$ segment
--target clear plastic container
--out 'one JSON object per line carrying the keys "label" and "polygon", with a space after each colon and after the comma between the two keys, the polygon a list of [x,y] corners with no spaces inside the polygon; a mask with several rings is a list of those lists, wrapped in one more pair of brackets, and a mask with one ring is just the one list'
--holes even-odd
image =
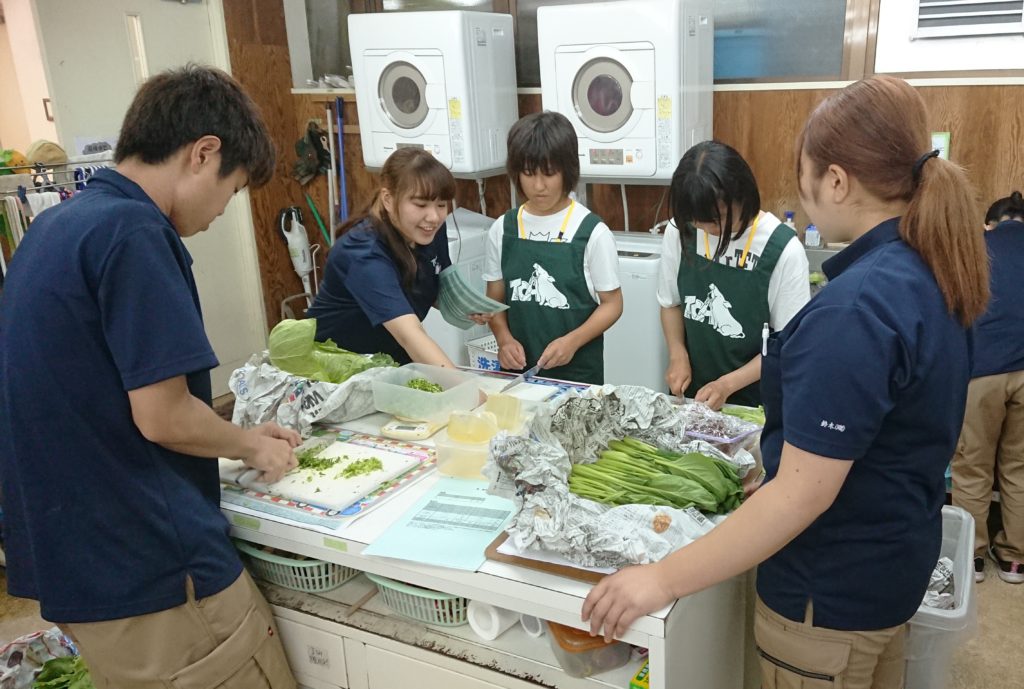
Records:
{"label": "clear plastic container", "polygon": [[950,609],[937,609],[921,605],[910,621],[905,651],[906,663],[905,689],[947,689],[951,676],[950,669],[954,653],[976,630],[977,617],[973,562],[974,534],[974,518],[959,507],[945,506],[942,510],[943,531],[940,557],[948,557],[953,561],[954,581],[954,606]]}
{"label": "clear plastic container", "polygon": [[498,393],[488,396],[485,406],[485,410],[494,414],[499,429],[512,432],[516,432],[521,428],[524,421],[524,410],[522,400],[511,395]]}
{"label": "clear plastic container", "polygon": [[577,678],[583,678],[602,673],[621,667],[629,661],[631,654],[631,647],[626,643],[615,641],[607,643],[600,637],[591,637],[588,632],[548,621],[550,645],[559,663],[567,675]]}
{"label": "clear plastic container", "polygon": [[499,431],[494,414],[486,411],[479,412],[453,412],[447,429],[439,433],[434,439],[438,471],[444,475],[460,478],[473,479],[484,479],[482,470],[488,458],[490,440]]}
{"label": "clear plastic container", "polygon": [[[452,411],[474,409],[480,402],[479,389],[475,375],[456,370],[414,363],[387,371],[373,380],[372,385],[375,407],[378,411],[391,414],[402,420],[430,422],[441,425],[447,422]],[[442,386],[443,392],[433,393],[407,387],[407,382],[417,378],[422,378]]]}

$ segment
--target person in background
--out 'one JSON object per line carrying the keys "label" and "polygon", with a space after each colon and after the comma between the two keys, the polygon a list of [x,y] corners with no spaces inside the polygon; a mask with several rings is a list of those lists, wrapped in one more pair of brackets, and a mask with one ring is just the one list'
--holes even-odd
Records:
{"label": "person in background", "polygon": [[670,360],[666,378],[671,393],[693,398],[717,410],[727,402],[755,407],[761,404],[760,386],[762,349],[767,332],[779,332],[810,299],[807,256],[794,231],[775,216],[760,209],[760,194],[751,168],[736,150],[722,142],[710,141],[697,144],[686,152],[674,173],[670,189],[673,219],[664,232],[657,293]]}
{"label": "person in background", "polygon": [[499,346],[499,361],[504,370],[519,371],[538,364],[548,377],[600,385],[604,379],[603,333],[621,317],[623,302],[618,273],[618,255],[613,235],[599,217],[569,196],[579,180],[578,142],[572,124],[560,113],[545,112],[528,115],[516,123],[509,132],[507,169],[525,203],[496,220],[489,232],[484,273],[489,298],[509,304],[508,312],[495,314],[489,324]]}
{"label": "person in background", "polygon": [[826,99],[812,112],[797,141],[799,194],[806,213],[828,241],[853,243],[823,265],[830,284],[768,341],[761,381],[766,423],[760,445],[768,479],[738,509],[706,535],[655,564],[628,568],[602,580],[589,595],[581,612],[595,634],[622,635],[638,617],[758,565],[754,629],[764,689],[804,686],[883,689],[903,688],[905,623],[918,611],[941,550],[945,470],[958,439],[970,375],[970,326],[985,310],[990,290],[985,247],[973,210],[973,192],[962,169],[931,151],[927,112],[920,96],[907,82],[885,75],[858,81]]}
{"label": "person in background", "polygon": [[[975,579],[984,580],[986,551],[997,566],[997,574],[1005,582],[1017,584],[1024,582],[1024,417],[1024,301],[1021,297],[1022,276],[1024,272],[1024,198],[1016,190],[1011,196],[996,201],[987,212],[985,238],[991,263],[991,299],[987,312],[975,323],[974,358],[967,398],[967,409],[960,438],[952,464],[953,504],[966,509],[975,518]],[[995,475],[999,478],[1000,502],[1003,527],[989,547],[988,518]]]}
{"label": "person in background", "polygon": [[241,563],[220,508],[218,457],[239,458],[271,483],[295,466],[299,434],[271,423],[244,430],[222,419],[212,410],[210,370],[218,363],[204,330],[191,258],[182,240],[206,230],[241,188],[263,186],[274,172],[274,147],[256,106],[231,77],[213,68],[189,66],[159,74],[141,85],[125,116],[115,153],[116,169],[97,171],[84,191],[38,217],[13,259],[0,305],[0,475],[9,594],[39,600],[42,617],[56,623],[76,642],[98,689],[229,686],[281,689],[295,688],[270,610]]}
{"label": "person in background", "polygon": [[[439,296],[439,273],[451,265],[446,227],[447,208],[455,195],[455,181],[449,170],[424,149],[400,148],[388,157],[381,171],[381,185],[367,211],[350,219],[341,229],[341,237],[330,250],[322,282],[307,316],[317,319],[316,341],[332,340],[341,348],[362,354],[387,353],[400,363],[414,362],[454,368],[454,364],[421,325]],[[482,315],[477,322],[486,322]]]}

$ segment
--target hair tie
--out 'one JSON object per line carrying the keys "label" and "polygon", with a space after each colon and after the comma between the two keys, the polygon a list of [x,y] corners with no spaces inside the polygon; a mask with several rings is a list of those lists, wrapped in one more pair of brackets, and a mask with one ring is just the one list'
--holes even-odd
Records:
{"label": "hair tie", "polygon": [[924,165],[929,159],[938,157],[940,154],[940,149],[935,149],[924,154],[917,160],[913,166],[912,172],[914,185],[917,186],[920,182],[921,177]]}

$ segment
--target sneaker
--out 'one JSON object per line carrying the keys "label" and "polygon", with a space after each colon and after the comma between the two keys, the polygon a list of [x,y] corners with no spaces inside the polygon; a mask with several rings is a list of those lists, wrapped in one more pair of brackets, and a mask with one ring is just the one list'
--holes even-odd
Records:
{"label": "sneaker", "polygon": [[985,562],[984,557],[974,557],[974,578],[975,582],[980,583],[984,581],[986,577],[985,568]]}
{"label": "sneaker", "polygon": [[989,556],[998,565],[997,575],[1004,581],[1008,583],[1017,584],[1024,583],[1024,564],[1017,561],[1005,561],[1000,559],[996,554],[993,548],[989,548]]}

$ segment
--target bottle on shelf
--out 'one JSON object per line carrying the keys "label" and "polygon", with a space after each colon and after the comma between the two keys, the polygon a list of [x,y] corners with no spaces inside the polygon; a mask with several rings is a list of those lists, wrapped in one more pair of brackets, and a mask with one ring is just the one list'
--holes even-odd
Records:
{"label": "bottle on shelf", "polygon": [[809,248],[819,248],[821,245],[821,238],[818,230],[814,224],[809,224],[805,231],[805,246]]}

